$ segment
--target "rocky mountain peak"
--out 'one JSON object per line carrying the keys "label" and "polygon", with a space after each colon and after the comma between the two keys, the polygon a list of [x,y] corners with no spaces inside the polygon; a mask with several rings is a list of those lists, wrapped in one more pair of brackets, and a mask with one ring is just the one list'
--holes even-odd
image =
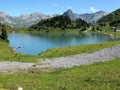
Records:
{"label": "rocky mountain peak", "polygon": [[74,12],[70,9],[67,10],[67,11],[63,13],[63,16],[67,16],[71,19],[73,20],[81,17],[79,16],[81,15],[74,13],[72,13]]}
{"label": "rocky mountain peak", "polygon": [[29,15],[34,16],[44,15],[44,14],[40,12],[36,12]]}
{"label": "rocky mountain peak", "polygon": [[104,11],[101,10],[101,11],[96,12],[96,14],[100,14],[107,15],[109,13]]}
{"label": "rocky mountain peak", "polygon": [[65,13],[64,11],[64,15],[74,14],[71,9],[68,9]]}
{"label": "rocky mountain peak", "polygon": [[18,17],[23,20],[29,19],[29,15],[27,14],[23,14]]}

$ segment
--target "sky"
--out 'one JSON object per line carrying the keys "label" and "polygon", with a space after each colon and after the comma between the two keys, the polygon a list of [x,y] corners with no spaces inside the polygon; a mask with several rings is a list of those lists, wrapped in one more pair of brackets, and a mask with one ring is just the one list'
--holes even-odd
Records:
{"label": "sky", "polygon": [[92,13],[102,10],[107,12],[111,12],[119,8],[120,8],[120,0],[1,0],[0,5],[0,12],[4,12],[12,16],[18,16],[22,14],[30,14],[36,12],[40,12],[46,14],[46,15],[61,14],[67,10],[70,9],[75,13],[80,13],[78,14],[87,13]]}

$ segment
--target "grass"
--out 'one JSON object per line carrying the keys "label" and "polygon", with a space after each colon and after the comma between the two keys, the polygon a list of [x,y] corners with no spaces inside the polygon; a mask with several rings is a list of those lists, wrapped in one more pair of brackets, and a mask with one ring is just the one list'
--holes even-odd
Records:
{"label": "grass", "polygon": [[116,41],[118,42],[108,42],[96,44],[81,45],[76,46],[72,46],[61,48],[57,48],[49,49],[46,51],[40,54],[40,57],[44,58],[48,57],[46,58],[51,58],[67,56],[78,54],[85,53],[89,53],[100,50],[101,49],[111,47],[115,45],[120,44],[120,41]]}
{"label": "grass", "polygon": [[7,90],[9,89],[0,88],[0,90]]}
{"label": "grass", "polygon": [[0,87],[3,88],[11,90],[17,90],[18,87],[23,87],[24,90],[120,90],[120,69],[119,71],[120,63],[120,58],[109,61],[98,63],[86,66],[75,67],[70,69],[62,69],[54,72],[44,73],[25,73],[7,74],[0,74]]}
{"label": "grass", "polygon": [[46,35],[46,33],[59,34],[63,33],[70,34],[76,34],[80,33],[80,29],[65,29],[65,31],[64,31],[59,28],[54,28],[56,29],[49,30],[47,33],[47,30],[43,30],[45,29],[38,31],[30,31],[28,32],[37,33],[35,32],[40,33],[45,33]]}
{"label": "grass", "polygon": [[108,32],[108,34],[113,35],[115,37],[120,38],[120,32]]}
{"label": "grass", "polygon": [[110,31],[104,32],[102,32],[102,33],[110,35],[110,37],[115,38],[120,38],[120,32],[119,31],[115,32],[111,30]]}

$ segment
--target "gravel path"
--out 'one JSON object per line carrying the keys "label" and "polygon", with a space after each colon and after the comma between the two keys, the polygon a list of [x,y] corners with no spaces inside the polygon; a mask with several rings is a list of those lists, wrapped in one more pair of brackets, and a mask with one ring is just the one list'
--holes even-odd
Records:
{"label": "gravel path", "polygon": [[56,68],[70,68],[74,66],[77,66],[91,64],[97,62],[110,60],[116,58],[120,58],[120,45],[115,45],[117,46],[114,46],[110,48],[103,49],[99,51],[94,52],[89,54],[81,54],[70,56],[65,57],[57,58],[42,60],[42,63],[50,66]]}
{"label": "gravel path", "polygon": [[99,51],[94,52],[89,54],[81,54],[75,55],[64,57],[57,58],[47,59],[40,60],[40,65],[35,65],[34,63],[30,63],[14,62],[0,62],[0,72],[5,73],[12,73],[20,71],[25,71],[30,69],[39,68],[37,69],[50,68],[70,68],[74,66],[86,65],[91,64],[97,62],[110,60],[116,58],[120,58],[120,45],[115,45],[117,46],[114,46],[110,48],[103,49]]}
{"label": "gravel path", "polygon": [[28,63],[14,62],[0,62],[0,72],[5,73],[14,73],[14,72],[27,70],[35,65],[33,64],[35,63]]}

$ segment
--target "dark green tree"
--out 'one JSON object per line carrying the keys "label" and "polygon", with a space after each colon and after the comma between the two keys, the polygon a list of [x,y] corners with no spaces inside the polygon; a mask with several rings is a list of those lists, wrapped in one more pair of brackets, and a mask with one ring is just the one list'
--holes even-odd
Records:
{"label": "dark green tree", "polygon": [[7,31],[3,25],[2,29],[1,38],[4,40],[8,41],[8,38]]}
{"label": "dark green tree", "polygon": [[92,31],[96,31],[96,26],[93,26],[92,29]]}

